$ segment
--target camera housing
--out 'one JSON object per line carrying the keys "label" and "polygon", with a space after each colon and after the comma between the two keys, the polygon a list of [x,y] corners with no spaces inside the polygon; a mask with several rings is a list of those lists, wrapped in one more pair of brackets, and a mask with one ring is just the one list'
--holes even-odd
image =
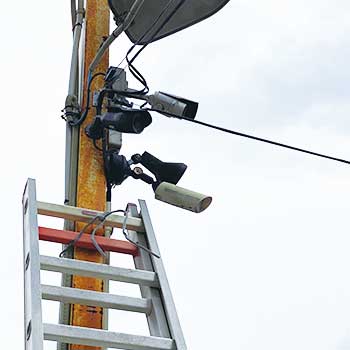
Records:
{"label": "camera housing", "polygon": [[161,182],[155,189],[155,198],[168,204],[197,213],[204,211],[210,205],[212,201],[212,197],[193,191],[189,190],[173,184],[166,182]]}
{"label": "camera housing", "polygon": [[95,140],[100,139],[103,135],[103,129],[105,128],[116,131],[126,133],[140,134],[144,129],[152,123],[152,118],[149,112],[145,110],[125,109],[121,109],[111,112],[107,112],[101,116],[97,115],[92,123],[87,126],[85,130],[86,135],[90,138]]}
{"label": "camera housing", "polygon": [[169,117],[184,117],[194,119],[196,115],[198,108],[198,103],[181,97],[163,92],[158,91],[151,95],[147,97],[148,102],[152,107],[152,108],[165,115]]}

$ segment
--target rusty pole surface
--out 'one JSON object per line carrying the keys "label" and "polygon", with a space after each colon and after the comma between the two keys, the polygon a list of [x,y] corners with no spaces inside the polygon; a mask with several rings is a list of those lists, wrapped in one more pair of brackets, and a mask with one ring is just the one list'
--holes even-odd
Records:
{"label": "rusty pole surface", "polygon": [[[76,205],[80,207],[104,211],[106,203],[105,200],[105,191],[106,187],[103,169],[103,161],[101,153],[95,149],[91,140],[87,138],[84,131],[87,124],[91,122],[93,117],[93,111],[92,107],[85,121],[80,128],[78,172],[77,189],[77,200]],[[83,105],[84,107],[87,96],[86,87],[88,68],[105,37],[109,35],[109,9],[107,0],[87,0],[86,5],[86,22],[84,68],[84,88]],[[102,329],[103,324],[103,310],[99,307],[84,306],[75,304],[71,306],[70,319],[70,324],[76,326]],[[73,276],[72,283],[72,287],[77,288],[98,291],[103,291],[104,287],[102,280],[87,277]],[[104,259],[97,251],[93,251],[80,248],[74,248],[74,259],[103,263]],[[99,72],[105,72],[108,67],[109,61],[108,53],[107,51],[94,73]],[[103,86],[103,77],[99,76],[93,80],[91,92]],[[75,350],[100,349],[99,347],[95,347],[79,345],[70,345],[69,350]],[[83,223],[77,223],[76,227],[76,231],[81,231]],[[102,232],[97,233],[102,235]]]}

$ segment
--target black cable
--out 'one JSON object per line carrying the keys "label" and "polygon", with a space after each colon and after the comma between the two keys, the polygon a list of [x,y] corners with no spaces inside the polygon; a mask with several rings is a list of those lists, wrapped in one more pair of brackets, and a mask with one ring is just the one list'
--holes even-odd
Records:
{"label": "black cable", "polygon": [[[171,4],[171,3],[175,1],[176,0],[170,0],[155,20],[151,25],[137,41],[131,46],[126,55],[124,59],[127,59],[127,57],[137,45],[139,45],[142,40],[143,40],[145,36],[147,36],[150,32],[155,26],[161,18],[166,11],[167,11]],[[144,48],[145,47],[142,47],[142,51]],[[147,44],[150,42],[146,43]],[[145,45],[144,43],[143,46]]]}
{"label": "black cable", "polygon": [[[185,0],[181,0],[179,3],[164,20],[159,27],[152,36],[149,41],[144,44],[133,57],[129,60],[128,56],[132,51],[155,26],[170,6],[175,0],[170,0],[167,4],[163,9],[159,15],[149,28],[132,46],[128,51],[125,57],[128,64],[129,69],[131,73],[144,87],[142,90],[134,92],[136,94],[141,94],[145,95],[149,92],[149,88],[145,79],[132,63],[147,46],[154,38],[164,27],[175,14],[183,4],[184,4]],[[73,127],[78,126],[82,124],[86,118],[90,107],[91,84],[94,78],[100,75],[105,75],[105,73],[100,72],[95,74],[89,79],[87,89],[87,99],[85,109],[81,114],[80,118],[75,121],[68,121],[69,125]]]}
{"label": "black cable", "polygon": [[112,184],[109,180],[107,171],[107,167],[106,165],[108,160],[107,158],[109,153],[111,153],[112,152],[108,150],[108,147],[106,137],[106,130],[104,130],[102,140],[103,162],[104,166],[103,164],[104,175],[106,180],[107,188],[112,188]]}
{"label": "black cable", "polygon": [[344,163],[349,164],[350,164],[350,161],[339,158],[334,157],[319,153],[304,149],[298,147],[292,146],[278,142],[262,138],[247,134],[227,129],[213,125],[200,121],[187,118],[184,117],[183,119],[194,123],[212,128],[218,130],[229,133],[234,135],[243,137],[266,143],[285,148],[304,153],[324,158]]}
{"label": "black cable", "polygon": [[[94,78],[100,75],[104,75],[106,74],[101,72],[95,74],[89,79],[87,89],[87,99],[85,109],[81,114],[79,119],[75,121],[68,121],[69,125],[73,127],[78,126],[82,124],[86,118],[89,110],[90,109],[89,104],[90,104],[91,84]],[[131,70],[129,66],[130,71],[133,75],[144,87],[144,89],[135,92],[135,94],[147,94],[149,91],[146,80],[142,75],[135,67],[131,65]],[[164,8],[160,14],[150,27],[142,36],[129,50],[125,57],[128,62],[128,55],[133,49],[153,28],[157,23],[167,9],[174,0],[170,0]],[[133,58],[131,62],[136,58],[139,53],[139,51]],[[165,24],[165,23],[161,25],[161,29]],[[156,31],[155,35],[158,33]],[[117,66],[119,67],[121,63]]]}
{"label": "black cable", "polygon": [[[98,95],[96,109],[96,114],[99,115],[102,113],[103,101],[106,95],[111,94],[117,94],[125,97],[136,98],[137,98],[138,94],[138,91],[131,91],[133,92],[119,90],[109,89],[104,88]],[[119,105],[126,105],[127,107],[131,106],[126,104],[120,101]]]}
{"label": "black cable", "polygon": [[[158,22],[169,7],[174,0],[170,0],[152,24],[136,42],[130,47],[125,56],[123,60],[119,63],[117,67],[121,67],[120,66],[124,60],[128,60],[128,56],[132,51],[154,27]],[[145,88],[137,92],[138,94],[143,93],[148,88],[147,85],[145,78],[138,72],[139,73],[138,77],[135,77],[134,72],[137,76],[137,73],[132,71],[134,67],[132,66],[130,70],[129,62],[128,64],[130,71],[138,81],[142,82],[141,83],[144,87]],[[133,61],[140,52],[138,52],[134,57],[131,62],[132,63]],[[143,45],[141,51],[147,46]]]}
{"label": "black cable", "polygon": [[148,101],[144,102],[140,107],[140,109],[143,109],[148,103]]}
{"label": "black cable", "polygon": [[[135,61],[135,60],[140,54],[152,41],[155,37],[164,27],[180,8],[183,4],[184,4],[185,0],[181,0],[178,4],[165,19],[162,23],[149,40],[149,41],[142,45],[142,46],[138,51],[133,57],[130,61],[128,58],[128,56],[137,43],[138,43],[149,33],[145,33],[133,46],[128,52],[126,56],[126,59],[129,66],[133,67],[132,63]],[[169,1],[168,3],[161,13],[158,17],[155,23],[159,20],[166,11],[170,5],[173,1]],[[152,24],[152,28],[153,30],[153,26]],[[147,32],[150,32],[151,28],[150,30]]]}
{"label": "black cable", "polygon": [[159,33],[175,14],[185,2],[185,0],[181,0],[178,4],[170,13],[165,19],[154,33],[150,39],[144,44],[142,46],[130,60],[129,55],[132,51],[154,27],[168,9],[175,0],[170,0],[164,8],[148,30],[137,40],[128,51],[125,57],[128,65],[129,70],[131,73],[144,87],[142,90],[138,91],[138,93],[143,94],[148,94],[149,90],[147,83],[145,79],[142,75],[135,67],[133,63],[143,50],[151,43],[155,36]]}
{"label": "black cable", "polygon": [[78,23],[74,24],[74,25],[72,29],[73,33],[74,31],[74,29],[78,26],[82,27],[82,23]]}
{"label": "black cable", "polygon": [[93,139],[93,144],[96,149],[101,152],[103,152],[103,149],[98,146],[97,144],[97,140],[95,139]]}
{"label": "black cable", "polygon": [[143,89],[141,90],[136,91],[137,94],[145,95],[149,92],[149,88],[146,80],[143,76],[133,65],[129,65],[128,67],[130,72],[134,77],[137,80],[143,85]]}
{"label": "black cable", "polygon": [[234,135],[243,137],[270,144],[281,147],[304,153],[331,160],[341,162],[346,164],[350,164],[350,161],[343,159],[334,157],[319,153],[304,149],[298,147],[292,146],[278,142],[263,138],[258,137],[251,135],[235,131],[207,123],[189,118],[185,117],[180,117],[177,115],[157,110],[156,109],[149,108],[145,110],[151,111],[155,111],[171,117],[176,117],[174,118],[185,120],[197,124],[211,128]]}
{"label": "black cable", "polygon": [[87,86],[87,95],[85,109],[81,114],[80,118],[78,120],[74,121],[68,121],[69,125],[73,127],[76,126],[78,126],[82,124],[86,118],[89,110],[90,110],[90,105],[91,85],[94,79],[98,76],[105,76],[105,73],[99,72],[97,73],[95,73],[89,80]]}
{"label": "black cable", "polygon": [[[154,38],[164,27],[175,14],[183,4],[184,4],[185,0],[181,0],[159,27],[148,41],[142,45],[142,46],[130,61],[130,64],[134,63],[133,62],[139,55],[147,46],[147,45],[151,43]],[[164,8],[148,30],[137,40],[128,51],[125,58],[128,59],[127,57],[135,47],[137,45],[141,42],[144,38],[154,27],[168,9],[170,6],[175,0],[170,0]]]}

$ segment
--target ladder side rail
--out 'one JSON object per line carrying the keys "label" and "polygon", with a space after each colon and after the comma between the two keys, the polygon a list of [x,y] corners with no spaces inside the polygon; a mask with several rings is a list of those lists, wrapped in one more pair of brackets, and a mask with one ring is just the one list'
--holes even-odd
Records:
{"label": "ladder side rail", "polygon": [[[177,350],[187,350],[187,348],[184,337],[179,320],[167,277],[166,274],[162,259],[151,255],[151,259],[153,264],[154,270],[157,273],[162,293],[163,301],[166,314],[171,333],[172,339],[174,339],[176,344]],[[141,215],[145,229],[148,243],[148,248],[155,253],[159,254],[159,249],[150,217],[146,203],[144,200],[139,200]]]}
{"label": "ladder side rail", "polygon": [[[171,338],[168,322],[165,312],[160,290],[159,288],[154,288],[140,284],[141,297],[152,300],[152,310],[151,314],[147,315],[147,320],[151,336],[154,336],[167,338]],[[136,269],[154,272],[153,265],[149,254],[140,248],[138,256],[134,256],[134,264]],[[147,242],[145,234],[134,231],[129,231],[129,235],[132,240],[136,241],[145,246],[147,246]],[[139,217],[136,204],[128,204],[128,211],[130,217]]]}
{"label": "ladder side rail", "polygon": [[28,179],[23,196],[23,241],[24,263],[24,307],[25,339],[25,350],[43,350],[43,332],[42,313],[41,294],[40,271],[39,238],[37,218],[36,189],[34,179]]}

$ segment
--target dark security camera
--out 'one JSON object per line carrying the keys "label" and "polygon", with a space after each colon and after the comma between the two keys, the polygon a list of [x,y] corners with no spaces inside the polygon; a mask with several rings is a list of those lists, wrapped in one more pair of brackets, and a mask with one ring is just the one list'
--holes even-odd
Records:
{"label": "dark security camera", "polygon": [[115,112],[108,112],[101,116],[96,116],[94,120],[91,124],[86,127],[85,131],[88,137],[96,140],[101,138],[103,134],[103,129],[106,128],[125,133],[132,133],[137,134],[141,133],[144,129],[152,123],[152,118],[149,112],[145,110],[129,109],[125,109]]}

